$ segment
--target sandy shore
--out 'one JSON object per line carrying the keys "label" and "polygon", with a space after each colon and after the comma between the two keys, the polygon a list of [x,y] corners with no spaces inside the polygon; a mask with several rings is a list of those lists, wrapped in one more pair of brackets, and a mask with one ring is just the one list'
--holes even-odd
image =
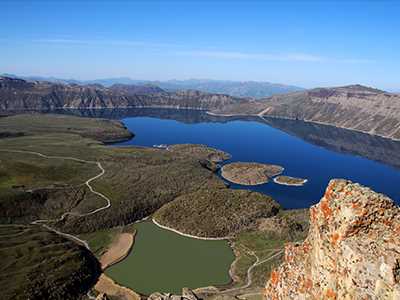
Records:
{"label": "sandy shore", "polygon": [[124,259],[129,253],[133,245],[134,241],[134,235],[130,233],[120,233],[116,238],[108,250],[101,256],[100,261],[103,271],[112,265],[117,263]]}
{"label": "sandy shore", "polygon": [[[128,256],[133,246],[134,242],[134,234],[128,233],[120,233],[116,238],[109,248],[102,256],[100,259],[101,266],[103,271],[104,271],[109,267],[121,261]],[[140,300],[140,295],[128,288],[121,286],[113,281],[113,280],[103,273],[100,277],[94,288],[97,292],[106,294],[109,296],[119,297],[126,300]]]}

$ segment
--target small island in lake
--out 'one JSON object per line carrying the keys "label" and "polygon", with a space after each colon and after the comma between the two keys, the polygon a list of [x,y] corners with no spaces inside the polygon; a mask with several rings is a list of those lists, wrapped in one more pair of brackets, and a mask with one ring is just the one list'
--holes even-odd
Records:
{"label": "small island in lake", "polygon": [[283,185],[296,186],[303,186],[308,180],[306,179],[293,177],[287,176],[278,176],[273,179],[275,183]]}
{"label": "small island in lake", "polygon": [[237,184],[246,185],[256,185],[263,184],[268,182],[270,177],[276,176],[282,173],[284,169],[283,167],[276,165],[266,164],[251,162],[237,162],[225,165],[221,169],[221,176],[227,180]]}

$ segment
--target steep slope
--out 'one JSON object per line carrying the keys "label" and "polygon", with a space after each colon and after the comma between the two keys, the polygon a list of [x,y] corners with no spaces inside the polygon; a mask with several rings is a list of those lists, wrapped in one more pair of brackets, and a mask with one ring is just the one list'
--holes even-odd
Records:
{"label": "steep slope", "polygon": [[155,87],[147,86],[133,86],[119,85],[107,88],[97,84],[87,85],[67,84],[60,84],[36,81],[30,82],[20,79],[5,77],[0,77],[0,110],[52,109],[57,108],[115,108],[138,107],[162,107],[185,108],[202,109],[206,110],[213,109],[220,109],[226,105],[242,101],[247,101],[242,99],[220,94],[209,94],[196,91],[182,91],[169,93]]}
{"label": "steep slope", "polygon": [[323,88],[311,90],[306,92],[287,95],[283,97],[275,96],[270,98],[268,106],[261,113],[262,115],[279,116],[329,124],[341,127],[397,139],[400,139],[400,98],[398,95],[386,93],[382,91],[366,87],[357,85],[337,88]]}
{"label": "steep slope", "polygon": [[276,95],[261,101],[233,104],[222,109],[213,111],[216,114],[226,115],[227,114],[255,114],[259,115],[303,120],[327,124],[391,138],[396,139],[400,139],[400,96],[396,94],[392,94],[379,90],[359,85],[352,85],[350,86],[331,88],[320,88],[299,92],[282,95]]}
{"label": "steep slope", "polygon": [[308,236],[302,244],[290,244],[286,246],[284,263],[276,270],[272,272],[265,291],[267,299],[400,299],[400,208],[396,207],[392,200],[381,194],[377,194],[369,189],[345,180],[331,180],[324,196],[320,203],[310,208],[310,228]]}
{"label": "steep slope", "polygon": [[165,91],[157,86],[148,84],[146,85],[137,85],[119,84],[115,84],[111,86],[110,85],[110,90],[117,92],[121,94],[129,95],[142,94],[140,95],[159,93],[165,92]]}
{"label": "steep slope", "polygon": [[75,300],[81,298],[97,280],[101,272],[100,264],[91,252],[84,247],[45,229],[37,225],[1,225],[0,230],[0,266],[1,272],[0,277],[1,299],[7,300],[26,299],[38,300],[43,299]]}
{"label": "steep slope", "polygon": [[263,117],[263,121],[272,127],[277,128],[290,134],[298,137],[310,143],[341,153],[348,153],[361,156],[389,165],[400,168],[400,142],[385,138],[368,134],[322,124],[287,119],[267,117]]}

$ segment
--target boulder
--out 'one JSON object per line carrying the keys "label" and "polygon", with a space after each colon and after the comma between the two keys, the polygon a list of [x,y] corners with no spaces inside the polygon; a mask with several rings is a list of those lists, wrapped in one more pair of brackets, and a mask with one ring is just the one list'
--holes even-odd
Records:
{"label": "boulder", "polygon": [[345,180],[331,180],[321,201],[310,209],[310,229],[306,240],[300,244],[293,243],[286,245],[284,263],[272,272],[266,286],[265,295],[267,299],[363,299],[400,299],[400,208],[396,206],[392,200],[365,187]]}

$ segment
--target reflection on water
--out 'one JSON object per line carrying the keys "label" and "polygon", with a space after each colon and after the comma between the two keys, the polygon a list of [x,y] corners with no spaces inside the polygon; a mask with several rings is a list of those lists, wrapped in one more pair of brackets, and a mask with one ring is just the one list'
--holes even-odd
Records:
{"label": "reflection on water", "polygon": [[188,124],[215,122],[216,123],[225,123],[236,120],[260,122],[281,130],[292,135],[300,138],[308,142],[336,152],[345,153],[362,156],[400,169],[400,142],[368,134],[321,124],[288,119],[251,117],[220,117],[209,115],[204,111],[149,108],[144,108],[136,109],[132,108],[130,109],[112,109],[58,110],[55,112],[75,115],[85,117],[115,119],[123,119],[129,117],[148,117],[173,120]]}
{"label": "reflection on water", "polygon": [[246,188],[270,195],[286,208],[305,208],[319,201],[330,179],[335,178],[343,178],[358,182],[386,194],[396,201],[400,201],[400,191],[397,186],[400,181],[400,143],[386,139],[339,128],[293,120],[250,118],[222,118],[208,115],[203,111],[163,109],[147,109],[133,109],[69,110],[57,111],[61,113],[90,117],[98,117],[114,119],[121,119],[130,130],[135,133],[135,138],[118,145],[130,145],[151,146],[155,144],[197,143],[204,144],[229,152],[232,156],[231,161],[251,161],[276,164],[285,167],[284,175],[305,178],[309,180],[304,186],[298,187],[281,186],[272,182],[260,186],[248,187],[232,184],[232,188]]}

